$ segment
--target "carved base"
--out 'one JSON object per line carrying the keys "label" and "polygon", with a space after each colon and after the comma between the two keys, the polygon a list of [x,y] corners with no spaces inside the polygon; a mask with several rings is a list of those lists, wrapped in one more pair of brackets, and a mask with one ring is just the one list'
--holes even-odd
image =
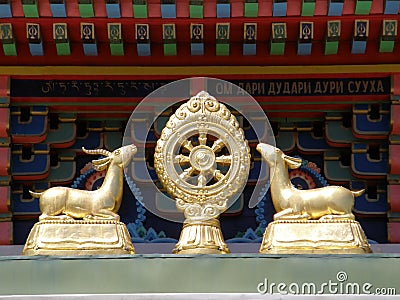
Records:
{"label": "carved base", "polygon": [[118,255],[125,254],[133,254],[135,253],[130,236],[125,225],[121,222],[105,220],[92,220],[88,221],[78,220],[52,220],[50,221],[42,221],[35,224],[30,233],[27,240],[22,254],[31,256],[36,255],[85,255],[114,254]]}
{"label": "carved base", "polygon": [[178,254],[225,254],[230,253],[229,249],[224,241],[224,239],[220,227],[219,220],[213,219],[199,222],[195,222],[185,221],[183,228],[181,232],[180,238],[178,242],[173,250],[173,253]]}
{"label": "carved base", "polygon": [[269,224],[264,234],[263,240],[259,251],[260,253],[283,254],[302,254],[319,253],[323,254],[334,253],[348,254],[367,253],[372,253],[364,233],[359,223],[353,220],[345,220],[334,220],[320,221],[316,220],[300,221],[291,220],[279,221],[275,221]]}

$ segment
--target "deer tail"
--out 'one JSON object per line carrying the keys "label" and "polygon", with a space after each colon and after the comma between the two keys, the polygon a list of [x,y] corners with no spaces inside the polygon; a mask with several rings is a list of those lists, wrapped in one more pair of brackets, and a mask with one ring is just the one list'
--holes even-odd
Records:
{"label": "deer tail", "polygon": [[352,193],[354,197],[358,197],[362,195],[363,193],[364,195],[365,189],[361,189],[363,190],[353,191],[350,192]]}
{"label": "deer tail", "polygon": [[29,192],[33,198],[41,198],[39,197],[43,194],[42,193],[32,192],[34,191],[29,191]]}

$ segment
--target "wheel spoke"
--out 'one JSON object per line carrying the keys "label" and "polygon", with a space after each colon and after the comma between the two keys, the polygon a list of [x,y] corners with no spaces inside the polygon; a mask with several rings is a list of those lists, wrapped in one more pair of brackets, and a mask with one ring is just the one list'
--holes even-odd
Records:
{"label": "wheel spoke", "polygon": [[186,181],[186,180],[190,178],[190,177],[194,171],[195,170],[191,167],[190,167],[186,169],[185,169],[182,174],[179,175],[180,178]]}
{"label": "wheel spoke", "polygon": [[177,163],[181,164],[188,163],[190,161],[188,156],[182,155],[184,154],[180,154],[176,156],[175,156],[174,160],[176,164]]}
{"label": "wheel spoke", "polygon": [[232,156],[230,155],[221,155],[223,156],[216,157],[216,162],[222,165],[222,166],[229,165],[231,164],[232,160]]}
{"label": "wheel spoke", "polygon": [[207,181],[207,179],[205,175],[205,172],[201,172],[198,177],[198,185],[196,186],[200,187],[204,187],[206,185]]}
{"label": "wheel spoke", "polygon": [[199,138],[198,138],[200,146],[201,145],[206,145],[207,140],[207,136],[206,133],[202,132],[199,134]]}
{"label": "wheel spoke", "polygon": [[187,141],[183,142],[182,146],[187,150],[190,152],[191,150],[192,152],[193,147],[190,140],[185,140]]}
{"label": "wheel spoke", "polygon": [[215,170],[213,175],[216,180],[218,181],[222,180],[225,176],[222,174],[220,170]]}
{"label": "wheel spoke", "polygon": [[214,152],[214,153],[220,151],[223,147],[224,149],[225,145],[224,142],[220,139],[219,139],[215,141],[211,148]]}

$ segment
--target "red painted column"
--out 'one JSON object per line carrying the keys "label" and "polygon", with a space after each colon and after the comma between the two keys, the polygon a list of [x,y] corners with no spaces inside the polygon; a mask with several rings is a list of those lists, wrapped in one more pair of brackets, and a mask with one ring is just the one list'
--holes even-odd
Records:
{"label": "red painted column", "polygon": [[392,102],[391,109],[391,131],[389,137],[390,144],[389,147],[389,161],[390,167],[388,177],[388,185],[387,189],[388,193],[388,216],[389,220],[388,229],[388,238],[391,243],[400,243],[400,74],[392,74],[392,85],[391,98]]}
{"label": "red painted column", "polygon": [[10,89],[9,91],[10,79],[8,76],[0,76],[0,245],[7,245],[12,244],[13,237],[12,232],[13,225],[11,219],[12,217],[10,201],[10,140],[9,129],[10,111],[9,107],[10,101]]}

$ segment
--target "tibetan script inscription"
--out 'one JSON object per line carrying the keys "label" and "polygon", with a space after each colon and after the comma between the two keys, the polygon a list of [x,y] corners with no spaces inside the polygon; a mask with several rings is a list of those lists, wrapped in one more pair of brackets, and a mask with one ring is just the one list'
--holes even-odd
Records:
{"label": "tibetan script inscription", "polygon": [[147,80],[146,81],[142,80],[17,80],[12,80],[11,89],[13,96],[20,97],[144,97],[165,84],[169,83],[169,81]]}

